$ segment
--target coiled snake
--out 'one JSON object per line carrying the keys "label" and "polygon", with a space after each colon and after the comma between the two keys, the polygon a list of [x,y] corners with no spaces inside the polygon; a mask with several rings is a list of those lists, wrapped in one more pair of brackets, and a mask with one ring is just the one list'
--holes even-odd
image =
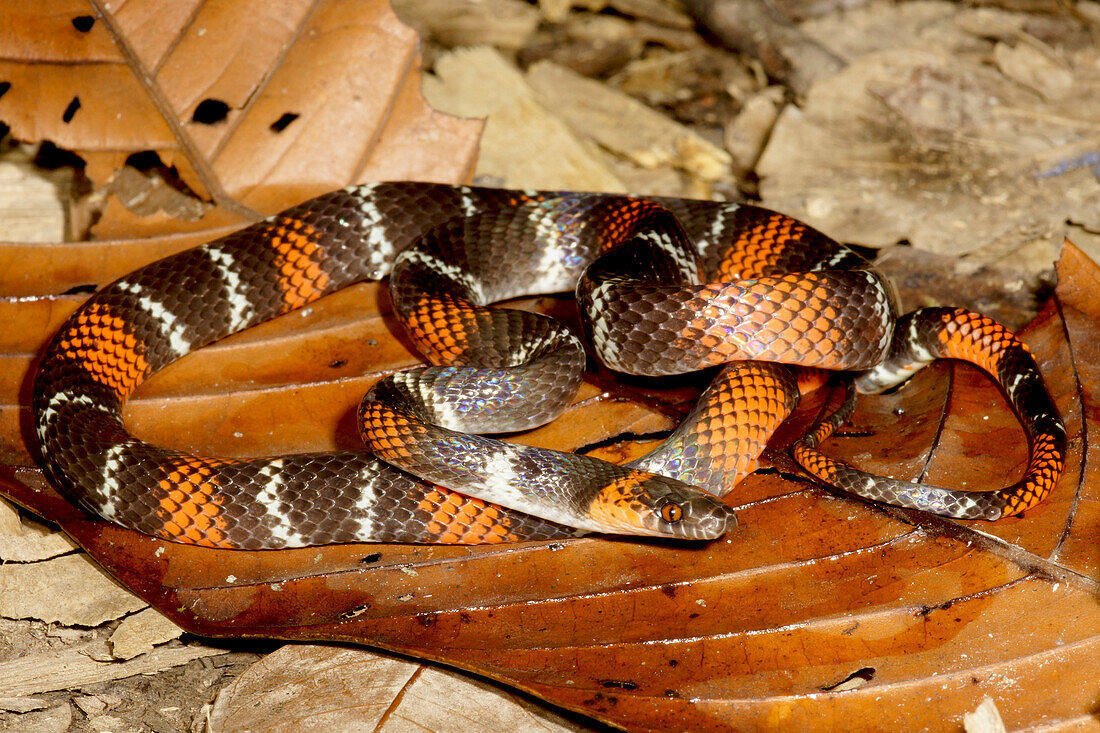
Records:
{"label": "coiled snake", "polygon": [[[102,288],[66,321],[47,348],[35,378],[33,404],[39,459],[52,483],[86,508],[113,522],[165,539],[210,546],[257,549],[358,541],[473,543],[560,537],[587,531],[707,539],[720,536],[737,520],[720,498],[753,469],[767,438],[827,369],[861,372],[853,382],[862,392],[886,388],[936,358],[963,358],[984,368],[1000,384],[1026,432],[1032,455],[1021,481],[1000,491],[973,494],[872,476],[824,456],[816,446],[847,417],[852,400],[793,447],[796,459],[822,481],[870,499],[957,517],[994,519],[1032,507],[1049,493],[1064,466],[1065,430],[1027,348],[1006,329],[984,316],[959,309],[925,309],[898,320],[889,282],[854,252],[793,218],[748,205],[590,194],[522,192],[416,183],[381,183],[328,193],[218,240],[152,263]],[[203,457],[150,445],[129,434],[121,418],[121,404],[147,376],[198,347],[300,307],[354,282],[388,276],[395,312],[431,365],[395,374],[379,381],[359,407],[360,430],[369,450],[243,460]],[[726,364],[685,421],[656,451],[628,465],[506,443],[474,434],[519,431],[547,422],[565,410],[579,383],[585,364],[584,346],[569,329],[541,315],[486,306],[513,297],[574,290],[594,353],[614,370],[641,375],[668,375]]]}

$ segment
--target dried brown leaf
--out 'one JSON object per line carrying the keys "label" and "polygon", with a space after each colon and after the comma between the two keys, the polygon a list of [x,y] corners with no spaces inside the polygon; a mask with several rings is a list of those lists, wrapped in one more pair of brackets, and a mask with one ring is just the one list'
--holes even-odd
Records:
{"label": "dried brown leaf", "polygon": [[[58,521],[115,576],[192,633],[361,642],[468,669],[605,721],[635,729],[797,727],[889,728],[904,719],[906,727],[952,728],[988,694],[1011,727],[1078,719],[1092,709],[1097,691],[1100,614],[1097,598],[1095,455],[1096,410],[1095,337],[1100,319],[1087,295],[1099,277],[1094,264],[1067,246],[1057,297],[1025,332],[1069,424],[1071,451],[1068,473],[1047,502],[1022,517],[995,523],[958,523],[865,505],[772,473],[754,474],[736,492],[742,526],[707,547],[605,539],[468,548],[353,545],[266,553],[219,551],[164,543],[89,519],[48,491],[34,491],[9,471],[3,484],[15,499]],[[967,367],[940,367],[894,395],[862,401],[853,423],[869,436],[835,438],[827,449],[884,472],[989,488],[1009,480],[1023,459],[1022,437],[997,391]],[[661,400],[647,387],[619,386],[597,374],[567,418],[568,428],[550,426],[523,439],[562,448],[607,440],[624,456],[634,449],[614,436],[668,427],[692,391],[685,385]],[[322,425],[322,437],[302,436],[303,424],[273,425],[271,417],[311,411],[299,395],[326,385],[310,381],[310,362],[324,373],[324,335],[300,353],[306,381],[287,380],[233,404],[244,385],[227,379],[216,394],[231,401],[223,421],[282,450],[336,441],[339,423]],[[189,449],[224,449],[222,433],[200,420],[191,428],[161,429],[161,437]],[[187,418],[199,386],[183,380],[149,398]],[[187,358],[230,363],[231,343]],[[869,681],[856,689],[828,692],[857,672]],[[295,324],[282,321],[246,337],[264,339]],[[364,329],[387,339],[381,310]],[[266,348],[248,357],[263,374]],[[153,409],[144,433],[158,429]],[[323,359],[310,359],[310,348],[322,349]]]}
{"label": "dried brown leaf", "polygon": [[100,238],[146,235],[237,223],[279,210],[325,190],[365,180],[405,179],[453,182],[466,178],[472,168],[480,122],[458,120],[430,109],[421,98],[415,34],[396,19],[385,0],[288,0],[274,4],[259,0],[229,3],[199,0],[165,4],[149,0],[110,4],[101,0],[66,0],[46,6],[27,0],[6,3],[0,34],[0,115],[17,139],[29,142],[47,140],[84,158],[91,181],[100,186],[134,154],[154,154],[200,197],[212,199],[218,208],[190,226],[173,217],[136,217],[112,199],[95,231]]}

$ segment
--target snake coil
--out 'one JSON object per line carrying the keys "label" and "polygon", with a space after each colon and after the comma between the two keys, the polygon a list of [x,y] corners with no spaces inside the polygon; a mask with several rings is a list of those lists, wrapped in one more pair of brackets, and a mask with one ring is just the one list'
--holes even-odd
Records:
{"label": "snake coil", "polygon": [[[589,531],[705,539],[721,536],[737,519],[720,497],[753,470],[766,440],[825,369],[860,373],[849,388],[871,391],[894,384],[933,359],[959,358],[981,366],[1001,385],[1027,434],[1032,457],[1021,481],[1000,491],[973,494],[872,476],[823,455],[817,447],[847,416],[851,404],[823,421],[793,447],[798,462],[824,482],[869,499],[960,517],[995,519],[1033,507],[1051,491],[1064,465],[1065,430],[1026,346],[992,319],[959,309],[927,309],[898,319],[891,284],[856,253],[793,218],[748,205],[575,193],[523,192],[417,183],[382,183],[330,192],[213,242],[152,263],[102,288],[65,322],[48,346],[34,380],[33,407],[39,460],[51,482],[75,501],[108,520],[162,538],[208,546],[259,549],[358,541],[473,543],[562,537]],[[212,458],[155,446],[133,437],[122,423],[121,406],[146,377],[197,348],[315,301],[354,282],[389,276],[394,311],[430,364],[380,379],[359,407],[360,431],[369,450],[246,459]],[[725,365],[680,427],[656,451],[624,467],[582,456],[507,443],[475,434],[519,431],[545,423],[565,411],[582,377],[586,352],[576,334],[548,317],[489,305],[513,297],[575,290],[591,348],[612,369],[639,375],[667,375]]]}

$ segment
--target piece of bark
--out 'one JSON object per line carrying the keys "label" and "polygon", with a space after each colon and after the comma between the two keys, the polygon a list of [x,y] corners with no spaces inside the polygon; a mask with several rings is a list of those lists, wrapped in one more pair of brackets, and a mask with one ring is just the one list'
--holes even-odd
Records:
{"label": "piece of bark", "polygon": [[690,11],[699,22],[730,48],[759,60],[767,74],[774,79],[784,82],[799,96],[805,94],[814,82],[836,74],[844,65],[842,60],[802,32],[765,0],[689,0],[687,4]]}

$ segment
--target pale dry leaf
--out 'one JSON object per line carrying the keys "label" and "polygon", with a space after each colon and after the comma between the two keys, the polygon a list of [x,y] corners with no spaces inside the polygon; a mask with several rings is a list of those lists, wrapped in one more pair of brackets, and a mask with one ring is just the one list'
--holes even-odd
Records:
{"label": "pale dry leaf", "polygon": [[95,626],[145,607],[146,603],[137,598],[107,575],[84,554],[74,554],[34,563],[0,565],[0,615],[10,618],[30,618],[70,625]]}
{"label": "pale dry leaf", "polygon": [[998,43],[994,49],[993,58],[998,67],[1006,76],[1039,93],[1048,101],[1054,101],[1064,98],[1074,86],[1074,76],[1072,71],[1048,49],[1043,48],[1039,42],[1034,40],[1030,43],[1020,42],[1013,46],[1005,43]]}
{"label": "pale dry leaf", "polygon": [[[967,17],[964,5],[948,0],[921,0],[914,2],[897,3],[889,2],[871,2],[843,13],[830,13],[806,20],[798,26],[807,35],[849,63],[870,53],[904,48],[943,51],[947,49],[963,55],[983,48],[983,42],[965,28],[959,19]],[[986,30],[993,30],[993,26],[987,25]]]}
{"label": "pale dry leaf", "polygon": [[748,172],[753,169],[775,124],[782,106],[783,92],[782,88],[773,86],[753,94],[745,100],[739,113],[725,128],[723,139],[726,150],[731,153],[734,163],[739,170]]}
{"label": "pale dry leaf", "polygon": [[9,712],[24,713],[36,710],[41,710],[46,708],[50,705],[43,699],[27,696],[11,697],[0,698],[0,710]]}
{"label": "pale dry leaf", "polygon": [[89,652],[98,652],[93,643],[75,645],[51,651],[33,653],[9,660],[0,666],[0,697],[31,695],[45,692],[70,689],[141,674],[153,674],[163,670],[183,665],[195,659],[224,654],[224,650],[199,645],[165,646],[126,661],[99,661],[89,656]]}
{"label": "pale dry leaf", "polygon": [[39,733],[63,733],[69,730],[73,720],[73,712],[70,705],[62,703],[45,710],[39,710],[25,713],[9,721],[7,725],[0,723],[0,731],[12,731],[16,733],[25,733],[30,730]]}
{"label": "pale dry leaf", "polygon": [[147,608],[125,618],[107,639],[113,656],[119,659],[130,659],[151,650],[158,645],[178,638],[183,633],[182,629],[154,608]]}
{"label": "pale dry leaf", "polygon": [[985,697],[974,711],[967,713],[964,717],[964,726],[966,733],[1006,733],[1006,729],[998,710],[995,701],[989,697]]}
{"label": "pale dry leaf", "polygon": [[404,659],[366,650],[297,645],[283,647],[257,663],[218,695],[210,714],[211,733],[230,733],[243,730],[292,731],[370,730],[381,731],[425,730],[440,733],[474,731],[499,731],[503,733],[565,732],[585,730],[537,706],[458,673],[429,667]]}
{"label": "pale dry leaf", "polygon": [[393,6],[398,15],[418,31],[422,40],[430,40],[449,48],[485,45],[512,52],[521,48],[536,30],[539,22],[539,10],[521,0],[394,0]]}
{"label": "pale dry leaf", "polygon": [[908,240],[913,246],[939,253],[966,255],[970,267],[1000,262],[1014,252],[1014,266],[1034,273],[1049,267],[1058,252],[1067,218],[1091,228],[1100,226],[1100,183],[1075,162],[1100,140],[1094,120],[1100,118],[1100,103],[1094,95],[1074,94],[1056,109],[1036,102],[1035,95],[993,70],[941,53],[900,50],[870,54],[853,61],[843,72],[812,87],[803,108],[788,107],[780,117],[757,168],[764,204],[802,218],[843,240],[878,246]]}
{"label": "pale dry leaf", "polygon": [[9,562],[29,562],[48,559],[71,551],[76,548],[75,543],[65,535],[32,520],[23,518],[15,507],[7,501],[0,499],[0,561]]}
{"label": "pale dry leaf", "polygon": [[623,192],[626,186],[576,136],[563,121],[538,103],[519,70],[492,48],[479,47],[454,51],[436,59],[435,76],[424,78],[424,93],[429,102],[438,109],[463,117],[487,117],[477,169],[478,181],[498,186]]}
{"label": "pale dry leaf", "polygon": [[549,61],[540,61],[528,69],[527,78],[543,107],[556,110],[577,134],[586,134],[602,147],[623,157],[644,168],[675,167],[706,181],[714,181],[728,176],[732,160],[727,152],[705,140],[695,132],[624,94],[596,81],[587,79],[564,67]]}
{"label": "pale dry leaf", "polygon": [[3,238],[18,241],[60,241],[69,238],[66,207],[58,193],[71,185],[72,172],[63,168],[52,172],[44,172],[37,168],[22,150],[0,154],[0,220],[3,224]]}

